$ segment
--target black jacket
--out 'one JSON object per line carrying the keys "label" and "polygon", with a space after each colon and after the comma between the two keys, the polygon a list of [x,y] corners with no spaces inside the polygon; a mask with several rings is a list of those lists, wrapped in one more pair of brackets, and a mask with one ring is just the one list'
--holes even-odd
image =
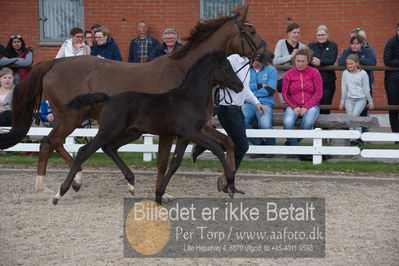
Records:
{"label": "black jacket", "polygon": [[0,44],[0,58],[4,56],[8,58],[19,57],[17,56],[12,56],[14,55],[10,53],[4,46]]}
{"label": "black jacket", "polygon": [[[154,49],[149,57],[149,60],[152,60],[160,56],[167,54],[167,49],[165,43],[163,43],[154,48]],[[176,42],[175,46],[172,52],[173,52],[182,45],[178,42]]]}
{"label": "black jacket", "polygon": [[[338,47],[336,43],[332,41],[328,40],[324,43],[314,42],[309,44],[309,48],[313,51],[312,57],[314,57],[319,58],[321,62],[319,66],[325,66],[334,65],[337,58],[338,52]],[[335,81],[336,80],[336,76],[335,71],[320,71],[323,81],[323,83]]]}
{"label": "black jacket", "polygon": [[[389,67],[399,67],[399,36],[397,35],[396,35],[387,42],[384,49],[383,60],[384,60],[384,64]],[[399,83],[399,71],[386,71],[385,74],[385,79],[390,80],[395,80]]]}

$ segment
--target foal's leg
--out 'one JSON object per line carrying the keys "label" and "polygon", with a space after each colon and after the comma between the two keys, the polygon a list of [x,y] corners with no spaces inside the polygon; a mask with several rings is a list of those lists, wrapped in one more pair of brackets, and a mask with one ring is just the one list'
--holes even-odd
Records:
{"label": "foal's leg", "polygon": [[[169,156],[174,138],[176,137],[174,136],[161,136],[163,135],[159,136],[158,154],[157,161],[157,177],[155,189],[159,188],[163,181],[164,176],[168,165]],[[174,197],[165,193],[164,196],[170,198],[174,198]]]}
{"label": "foal's leg", "polygon": [[164,177],[160,186],[157,186],[156,191],[156,202],[161,205],[162,203],[162,197],[164,194],[167,186],[172,176],[177,170],[181,163],[184,153],[189,142],[183,138],[179,137],[177,140],[175,151],[171,161],[170,162],[168,171]]}
{"label": "foal's leg", "polygon": [[[193,163],[196,163],[197,158],[204,152],[206,151],[206,148],[196,144],[193,144],[193,147],[191,153],[191,159]],[[207,128],[213,128],[212,121],[212,116],[211,116],[213,108],[213,102],[210,102],[208,105],[208,115],[207,122],[203,128],[202,129],[204,134],[207,135],[206,130],[207,132]]]}
{"label": "foal's leg", "polygon": [[232,197],[234,193],[239,193],[243,194],[245,193],[235,188],[234,180],[235,176],[235,174],[234,169],[231,169],[226,160],[223,149],[221,147],[216,141],[200,132],[195,132],[192,137],[191,140],[197,144],[202,146],[205,148],[211,150],[214,155],[218,157],[223,166],[227,179],[228,188],[230,197]]}
{"label": "foal's leg", "polygon": [[[235,172],[236,172],[235,160],[234,153],[234,144],[229,136],[226,135],[220,132],[211,126],[207,125],[205,125],[202,129],[202,133],[208,137],[212,138],[214,140],[218,143],[223,146],[226,151],[227,162],[231,169]],[[219,192],[222,190],[227,193],[227,178],[225,172],[223,175],[219,176],[218,183],[218,188]]]}
{"label": "foal's leg", "polygon": [[126,132],[125,132],[123,136],[118,138],[114,141],[107,144],[102,148],[105,153],[112,158],[122,172],[124,176],[128,183],[128,188],[130,193],[134,196],[134,174],[122,159],[117,152],[120,147],[133,141],[139,138],[142,134],[138,131],[134,129],[132,129]]}
{"label": "foal's leg", "polygon": [[97,134],[91,142],[80,148],[69,172],[67,177],[62,184],[58,193],[54,196],[53,200],[53,204],[56,205],[61,197],[67,192],[70,187],[77,172],[81,169],[81,165],[94,153],[100,148],[109,142],[108,135]]}

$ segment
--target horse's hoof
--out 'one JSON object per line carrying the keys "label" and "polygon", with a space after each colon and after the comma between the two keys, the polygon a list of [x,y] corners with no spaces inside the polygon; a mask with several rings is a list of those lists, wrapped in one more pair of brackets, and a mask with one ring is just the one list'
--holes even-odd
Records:
{"label": "horse's hoof", "polygon": [[73,180],[72,187],[75,192],[78,192],[80,190],[81,186],[81,184],[79,184],[74,181]]}
{"label": "horse's hoof", "polygon": [[61,199],[60,191],[58,191],[58,193],[54,196],[52,201],[53,205],[57,205],[57,204],[59,200],[60,199]]}
{"label": "horse's hoof", "polygon": [[83,177],[82,172],[81,170],[77,172],[72,183],[72,187],[75,192],[78,192],[80,189],[82,185],[82,181]]}
{"label": "horse's hoof", "polygon": [[223,182],[221,178],[219,177],[217,181],[217,188],[218,192],[224,191],[222,192],[226,193],[228,192],[228,186],[223,184]]}
{"label": "horse's hoof", "polygon": [[227,191],[229,192],[227,192],[230,198],[234,198],[234,194],[236,194],[230,190]]}
{"label": "horse's hoof", "polygon": [[156,196],[155,202],[160,206],[162,206],[162,197],[158,196]]}
{"label": "horse's hoof", "polygon": [[53,205],[57,205],[58,201],[58,199],[57,198],[53,198],[52,203]]}
{"label": "horse's hoof", "polygon": [[128,190],[130,194],[134,197],[134,196],[135,192],[134,194],[135,188],[134,190],[134,185],[132,185],[128,183],[127,182],[128,188]]}

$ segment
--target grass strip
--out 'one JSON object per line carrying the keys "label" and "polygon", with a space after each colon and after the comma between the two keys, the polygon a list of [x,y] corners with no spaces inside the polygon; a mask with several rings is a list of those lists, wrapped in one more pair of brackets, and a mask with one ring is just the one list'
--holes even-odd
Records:
{"label": "grass strip", "polygon": [[[273,170],[300,171],[338,171],[351,173],[360,172],[399,172],[399,163],[385,163],[377,161],[350,161],[343,159],[343,161],[325,161],[321,164],[313,166],[312,162],[296,161],[291,160],[289,161],[283,159],[279,160],[275,159],[271,160],[249,160],[245,158],[239,168],[243,169],[264,170],[269,171]],[[38,161],[38,156],[23,156],[17,152],[12,152],[5,155],[0,155],[0,162],[3,164],[19,164],[36,166]],[[143,162],[143,153],[132,153],[122,152],[120,154],[123,160],[130,166],[143,167],[156,167],[156,159],[149,162]],[[183,159],[182,167],[197,169],[211,168],[209,169],[221,169],[221,165],[219,161],[214,159],[207,159],[209,160],[199,159],[195,165],[188,159]],[[113,161],[106,155],[102,153],[95,153],[85,163],[85,165],[94,166],[105,166],[116,167]],[[65,166],[65,162],[56,153],[49,159],[49,164]]]}

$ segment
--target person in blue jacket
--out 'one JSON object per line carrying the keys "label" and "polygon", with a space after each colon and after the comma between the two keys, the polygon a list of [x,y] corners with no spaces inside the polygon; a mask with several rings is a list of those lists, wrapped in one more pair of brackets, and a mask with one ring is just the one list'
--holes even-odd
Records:
{"label": "person in blue jacket", "polygon": [[[41,120],[45,126],[50,127],[55,127],[56,123],[53,112],[52,111],[50,104],[46,98],[43,98],[41,104],[40,109],[40,113],[39,115]],[[81,123],[80,127],[83,128],[87,127],[91,127],[91,121],[89,120],[85,120]]]}
{"label": "person in blue jacket", "polygon": [[95,37],[96,43],[91,50],[91,55],[99,57],[104,59],[108,59],[113,60],[122,61],[122,59],[118,45],[115,42],[112,37],[109,36],[109,31],[107,28],[101,27],[96,30],[94,35]]}
{"label": "person in blue jacket", "polygon": [[[277,85],[277,72],[275,68],[269,65],[263,60],[259,61],[254,59],[249,71],[250,79],[249,85],[250,89],[264,107],[265,109],[265,115],[260,115],[258,110],[251,104],[245,103],[242,109],[244,116],[245,127],[248,129],[252,128],[250,124],[256,118],[258,122],[258,128],[263,129],[273,129],[272,123],[274,103],[274,95]],[[248,140],[255,145],[275,145],[276,142],[275,138],[249,138]]]}
{"label": "person in blue jacket", "polygon": [[47,99],[43,98],[41,103],[40,112],[40,118],[43,123],[48,127],[54,127],[56,123],[51,107]]}

